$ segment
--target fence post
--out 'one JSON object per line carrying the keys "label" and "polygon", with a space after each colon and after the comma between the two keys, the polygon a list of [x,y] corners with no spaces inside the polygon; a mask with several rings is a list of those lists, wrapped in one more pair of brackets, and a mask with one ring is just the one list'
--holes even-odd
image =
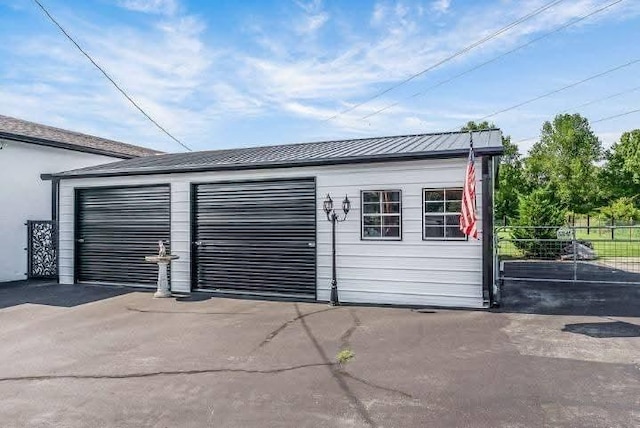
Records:
{"label": "fence post", "polygon": [[612,215],[611,220],[611,239],[612,241],[615,240],[615,219]]}
{"label": "fence post", "polygon": [[591,234],[590,233],[590,216],[591,215],[587,214],[587,235]]}
{"label": "fence post", "polygon": [[577,281],[577,247],[576,234],[576,230],[575,225],[572,229],[572,234],[573,256],[573,282]]}
{"label": "fence post", "polygon": [[503,217],[503,226],[507,226],[507,217],[505,214]]}

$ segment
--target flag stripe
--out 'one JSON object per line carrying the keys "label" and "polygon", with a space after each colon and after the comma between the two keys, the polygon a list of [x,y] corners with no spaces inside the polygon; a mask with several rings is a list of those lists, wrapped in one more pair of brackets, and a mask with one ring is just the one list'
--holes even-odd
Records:
{"label": "flag stripe", "polygon": [[459,229],[467,236],[478,239],[477,224],[476,197],[475,185],[476,187],[475,160],[473,149],[471,145],[469,154],[469,158],[465,173],[465,179],[463,191],[463,197]]}

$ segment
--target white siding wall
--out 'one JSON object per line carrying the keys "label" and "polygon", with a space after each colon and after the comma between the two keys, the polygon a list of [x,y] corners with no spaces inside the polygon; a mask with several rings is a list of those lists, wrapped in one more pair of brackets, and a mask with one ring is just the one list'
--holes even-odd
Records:
{"label": "white siding wall", "polygon": [[[170,183],[172,200],[172,252],[181,257],[172,264],[172,291],[189,291],[190,285],[190,183],[289,177],[316,177],[317,191],[317,283],[319,300],[328,300],[331,270],[331,255],[330,226],[322,209],[322,201],[329,192],[339,208],[344,195],[348,194],[352,202],[352,209],[346,221],[338,225],[338,281],[341,301],[356,302],[481,307],[483,303],[482,292],[482,241],[422,241],[422,188],[461,187],[463,182],[466,159],[448,159],[387,163],[248,171],[220,172],[62,180],[61,186],[60,229],[60,280],[64,283],[73,283],[73,192],[76,187]],[[402,189],[402,241],[363,241],[360,237],[360,190]],[[480,158],[477,162],[478,178],[478,213],[481,214]]]}
{"label": "white siding wall", "polygon": [[24,249],[27,245],[27,230],[24,224],[27,220],[51,220],[51,181],[42,181],[39,174],[52,173],[116,161],[121,159],[104,156],[0,139],[0,144],[4,145],[0,153],[0,282],[25,279],[27,267],[27,254]]}

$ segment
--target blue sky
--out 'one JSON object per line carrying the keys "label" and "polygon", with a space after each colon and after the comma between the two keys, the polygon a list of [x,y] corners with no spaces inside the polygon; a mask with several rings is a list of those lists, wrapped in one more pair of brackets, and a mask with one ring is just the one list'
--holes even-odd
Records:
{"label": "blue sky", "polygon": [[[84,1],[41,0],[45,6],[77,40],[147,112],[183,142],[197,150],[358,137],[446,131],[505,108],[640,57],[640,0],[625,0],[587,20],[541,40],[439,87],[430,87],[523,44],[615,0],[565,0],[489,42],[380,97],[331,120],[326,119],[370,97],[542,6],[550,0],[305,1],[88,0]],[[30,0],[0,0],[0,113],[171,152],[183,150],[135,110],[73,46]],[[539,131],[542,123],[562,111],[620,92],[626,94],[579,109],[591,121],[640,108],[640,87],[640,62],[593,81],[491,118],[526,151]],[[610,145],[624,131],[640,127],[640,113],[592,125],[605,144]],[[393,103],[399,104],[367,119],[362,118]]]}

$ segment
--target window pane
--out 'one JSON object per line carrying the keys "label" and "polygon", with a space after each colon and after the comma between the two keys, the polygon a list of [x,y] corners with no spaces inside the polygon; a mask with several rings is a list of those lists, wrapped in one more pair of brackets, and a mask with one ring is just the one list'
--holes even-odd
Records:
{"label": "window pane", "polygon": [[363,201],[366,202],[379,202],[380,198],[380,193],[378,192],[371,192],[365,191],[367,192],[363,192]]}
{"label": "window pane", "polygon": [[464,238],[465,236],[459,228],[460,227],[446,227],[446,237],[449,238]]}
{"label": "window pane", "polygon": [[380,204],[378,203],[367,203],[363,204],[363,212],[366,213],[379,213],[380,211]]}
{"label": "window pane", "polygon": [[381,231],[379,227],[365,227],[363,232],[363,236],[366,237],[380,237],[381,235]]}
{"label": "window pane", "polygon": [[425,226],[444,226],[444,216],[425,216]]}
{"label": "window pane", "polygon": [[363,217],[364,225],[367,226],[379,226],[381,223],[381,217],[379,216],[365,216]]}
{"label": "window pane", "polygon": [[400,231],[399,227],[384,227],[383,230],[383,236],[386,237],[399,237],[400,235]]}
{"label": "window pane", "polygon": [[459,201],[451,202],[447,201],[446,204],[446,211],[449,212],[461,212],[461,202]]}
{"label": "window pane", "polygon": [[384,203],[383,206],[383,213],[400,213],[400,204],[398,203]]}
{"label": "window pane", "polygon": [[382,201],[385,202],[400,202],[400,192],[396,191],[384,191],[386,192],[382,192]]}
{"label": "window pane", "polygon": [[444,236],[444,228],[442,227],[425,227],[425,238],[443,238]]}
{"label": "window pane", "polygon": [[462,193],[463,193],[461,189],[446,189],[446,199],[449,200],[461,200],[462,198]]}
{"label": "window pane", "polygon": [[429,191],[425,191],[425,201],[440,201],[444,199],[444,191],[442,190],[427,190]]}
{"label": "window pane", "polygon": [[400,217],[398,216],[386,216],[384,217],[383,218],[383,226],[399,226],[400,222]]}
{"label": "window pane", "polygon": [[444,212],[444,202],[425,202],[425,212],[429,213],[434,212],[432,213]]}
{"label": "window pane", "polygon": [[459,227],[459,215],[447,215],[446,218],[446,225],[448,226],[452,226]]}

